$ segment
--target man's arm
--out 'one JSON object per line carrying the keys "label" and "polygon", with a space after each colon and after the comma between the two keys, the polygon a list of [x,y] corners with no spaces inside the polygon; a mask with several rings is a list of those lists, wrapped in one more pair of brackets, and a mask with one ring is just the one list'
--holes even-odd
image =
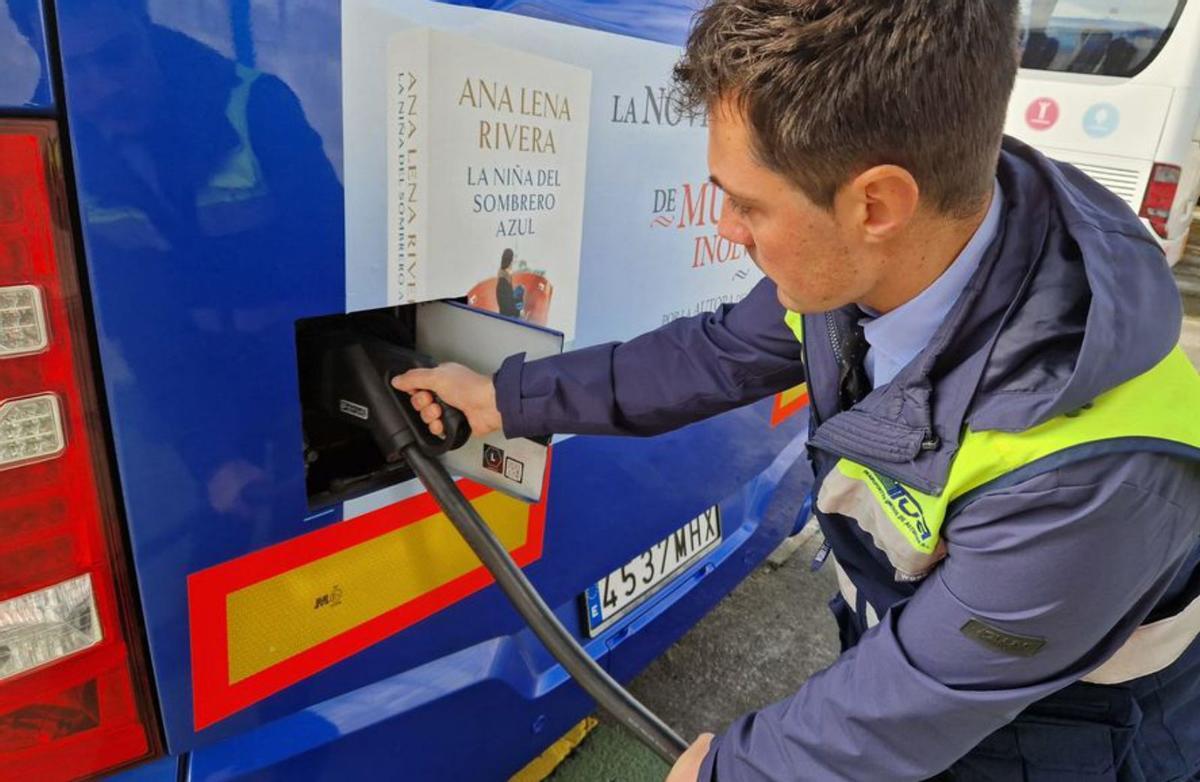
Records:
{"label": "man's arm", "polygon": [[650,435],[664,432],[759,399],[804,381],[800,344],[784,322],[785,311],[777,299],[775,284],[764,278],[739,304],[723,306],[715,312],[679,319],[624,343],[608,343],[526,363],[523,355],[510,357],[494,376],[496,400],[508,437],[563,433]]}
{"label": "man's arm", "polygon": [[[790,698],[739,719],[713,743],[698,778],[723,782],[792,779],[862,779],[923,780],[942,771],[1029,705],[1083,677],[1113,653],[1146,617],[1198,540],[1195,502],[1200,500],[1195,467],[1157,454],[1105,456],[1033,478],[1010,490],[980,498],[952,520],[947,531],[948,556],[906,604],[896,606],[854,647]],[[1025,657],[976,641],[961,631],[973,619],[1005,633],[1045,640],[1037,652]]]}

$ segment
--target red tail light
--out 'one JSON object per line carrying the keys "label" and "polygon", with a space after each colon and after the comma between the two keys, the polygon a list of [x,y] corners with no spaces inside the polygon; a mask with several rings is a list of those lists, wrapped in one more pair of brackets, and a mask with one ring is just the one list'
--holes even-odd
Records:
{"label": "red tail light", "polygon": [[157,753],[158,747],[147,677],[143,670],[128,583],[128,566],[116,521],[91,372],[87,333],[71,246],[55,126],[51,121],[0,121],[0,780],[67,780],[94,775]]}
{"label": "red tail light", "polygon": [[1154,165],[1139,214],[1143,218],[1147,219],[1158,236],[1163,239],[1168,239],[1168,222],[1177,193],[1181,174],[1181,167],[1159,163]]}

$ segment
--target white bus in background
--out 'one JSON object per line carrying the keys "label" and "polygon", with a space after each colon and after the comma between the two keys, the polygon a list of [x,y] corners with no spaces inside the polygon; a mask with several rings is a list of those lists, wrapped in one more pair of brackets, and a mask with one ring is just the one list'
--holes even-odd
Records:
{"label": "white bus in background", "polygon": [[1072,163],[1125,200],[1161,242],[1172,265],[1182,256],[1200,187],[1200,0],[1042,0],[1021,0],[1023,58],[1006,121],[1007,132],[1033,145],[1052,158]]}

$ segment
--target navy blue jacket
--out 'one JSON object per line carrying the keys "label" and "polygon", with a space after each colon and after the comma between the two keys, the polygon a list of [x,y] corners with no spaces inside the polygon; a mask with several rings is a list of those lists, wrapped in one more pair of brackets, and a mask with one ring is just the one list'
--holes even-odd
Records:
{"label": "navy blue jacket", "polygon": [[[1178,293],[1160,249],[1124,203],[1076,170],[1008,139],[997,172],[1007,199],[1000,229],[974,277],[925,350],[894,378],[847,412],[836,407],[837,373],[828,332],[846,328],[854,308],[807,317],[804,350],[787,327],[771,281],[765,279],[739,304],[673,323],[624,343],[604,344],[536,362],[512,356],[495,376],[498,405],[509,437],[560,432],[651,435],[748,403],[808,379],[813,402],[809,445],[819,483],[839,456],[849,457],[929,494],[941,491],[964,429],[1022,431],[1081,405],[1154,366],[1176,345],[1181,315]],[[942,531],[949,555],[920,583],[898,583],[869,540],[842,517],[821,518],[823,532],[858,591],[857,611],[842,619],[854,644],[834,664],[805,683],[795,695],[737,720],[713,743],[701,779],[740,780],[793,779],[921,780],[943,771],[1036,703],[1070,686],[1114,653],[1139,625],[1200,592],[1200,465],[1166,453],[1104,454],[1005,482],[949,516]],[[1148,779],[1168,779],[1200,769],[1200,691],[1155,692],[1154,723],[1130,734],[1155,730]],[[1029,763],[1037,742],[1063,773],[1126,763],[1129,745],[1084,748],[1089,738],[1036,728],[1015,751]],[[1046,641],[1034,656],[1010,655],[980,643],[960,631],[971,618]],[[883,620],[869,630],[861,615],[868,607]]]}

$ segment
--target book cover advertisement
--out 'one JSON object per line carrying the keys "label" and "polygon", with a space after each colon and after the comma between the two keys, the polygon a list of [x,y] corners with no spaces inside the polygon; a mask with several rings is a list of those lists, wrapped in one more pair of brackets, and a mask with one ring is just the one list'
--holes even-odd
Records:
{"label": "book cover advertisement", "polygon": [[721,238],[716,230],[724,194],[707,180],[707,116],[681,108],[670,77],[682,50],[676,46],[501,12],[412,0],[344,0],[343,5],[343,108],[346,187],[346,311],[465,295],[470,304],[564,332],[567,348],[632,337],[678,317],[695,315],[741,299],[762,276],[743,249]]}
{"label": "book cover advertisement", "polygon": [[402,304],[467,294],[469,304],[572,335],[575,323],[587,158],[591,76],[588,70],[457,34],[419,27],[394,33],[388,41],[388,71],[391,82],[388,117],[388,304]]}

